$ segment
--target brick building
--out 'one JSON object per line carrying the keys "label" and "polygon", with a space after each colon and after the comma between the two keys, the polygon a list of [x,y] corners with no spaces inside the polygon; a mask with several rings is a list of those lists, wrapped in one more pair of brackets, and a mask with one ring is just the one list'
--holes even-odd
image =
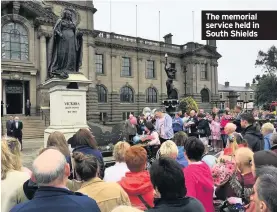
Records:
{"label": "brick building", "polygon": [[206,45],[191,42],[181,45],[172,44],[172,34],[165,35],[163,42],[100,31],[94,28],[94,17],[97,13],[92,1],[1,1],[2,11],[1,23],[2,33],[2,57],[1,68],[2,90],[2,100],[4,104],[4,114],[24,114],[26,100],[30,99],[32,106],[31,114],[35,114],[39,111],[49,109],[49,98],[48,91],[42,88],[41,84],[47,79],[48,43],[52,36],[52,28],[64,8],[70,9],[78,28],[83,34],[83,58],[81,72],[94,82],[87,93],[87,112],[88,118],[97,121],[104,118],[108,122],[119,122],[126,118],[129,112],[139,113],[145,107],[156,108],[161,106],[162,100],[166,98],[166,74],[164,70],[165,60],[164,56],[167,52],[169,64],[177,69],[177,74],[174,83],[177,98],[187,95],[193,96],[203,109],[207,109],[213,107],[211,102],[219,100],[217,62],[221,56],[216,50],[216,41],[207,41]]}

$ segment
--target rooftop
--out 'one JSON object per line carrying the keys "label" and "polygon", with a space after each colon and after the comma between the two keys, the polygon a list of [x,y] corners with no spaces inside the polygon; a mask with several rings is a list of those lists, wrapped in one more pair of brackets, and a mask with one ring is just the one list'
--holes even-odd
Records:
{"label": "rooftop", "polygon": [[225,85],[221,84],[218,84],[218,91],[221,92],[223,91],[224,92],[234,91],[239,92],[253,92],[255,91],[251,88],[249,84],[247,85],[246,83],[246,86],[230,86],[228,83],[228,87],[225,82]]}

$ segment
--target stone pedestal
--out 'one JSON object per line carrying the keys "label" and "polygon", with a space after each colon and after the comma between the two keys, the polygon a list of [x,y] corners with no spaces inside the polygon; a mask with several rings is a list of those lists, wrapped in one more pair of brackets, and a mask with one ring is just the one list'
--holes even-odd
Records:
{"label": "stone pedestal", "polygon": [[234,108],[237,104],[237,99],[239,95],[238,96],[237,92],[233,91],[230,91],[228,96],[227,96],[229,99],[229,107],[230,109],[234,109]]}
{"label": "stone pedestal", "polygon": [[69,78],[65,79],[52,78],[43,83],[43,87],[49,89],[50,101],[50,125],[44,132],[44,143],[45,147],[48,137],[52,132],[57,131],[63,132],[67,140],[68,139],[81,128],[88,128],[86,114],[86,93],[88,89],[88,85],[93,82],[89,80],[82,74],[78,73],[79,74],[69,74]]}
{"label": "stone pedestal", "polygon": [[166,99],[168,100],[164,100],[162,101],[164,108],[165,106],[166,111],[170,116],[174,115],[177,111],[176,112],[177,108],[178,110],[179,100],[175,99]]}

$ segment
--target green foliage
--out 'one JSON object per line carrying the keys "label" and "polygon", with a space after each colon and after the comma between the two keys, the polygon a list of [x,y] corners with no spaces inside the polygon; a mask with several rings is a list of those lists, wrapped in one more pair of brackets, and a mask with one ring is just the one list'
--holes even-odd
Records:
{"label": "green foliage", "polygon": [[255,64],[257,66],[263,67],[264,73],[261,77],[261,75],[255,75],[257,76],[253,79],[253,83],[254,81],[256,85],[255,94],[255,104],[259,106],[265,105],[277,100],[277,75],[276,77],[277,71],[277,49],[273,44],[273,46],[269,48],[267,52],[259,51],[258,54]]}
{"label": "green foliage", "polygon": [[255,92],[255,104],[259,106],[270,103],[277,100],[277,76],[274,74],[264,74],[262,77],[261,76],[257,82]]}
{"label": "green foliage", "polygon": [[271,46],[267,52],[260,51],[258,52],[258,56],[255,63],[256,66],[261,66],[264,70],[267,73],[272,74],[277,72],[277,49],[273,44],[272,48]]}
{"label": "green foliage", "polygon": [[198,106],[195,100],[191,97],[186,97],[179,100],[179,109],[182,110],[183,113],[187,112],[188,113],[192,110],[198,111]]}

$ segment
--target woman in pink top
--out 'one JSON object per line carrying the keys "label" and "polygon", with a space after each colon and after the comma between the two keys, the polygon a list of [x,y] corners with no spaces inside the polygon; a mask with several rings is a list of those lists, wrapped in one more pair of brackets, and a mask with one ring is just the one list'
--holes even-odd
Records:
{"label": "woman in pink top", "polygon": [[185,177],[185,182],[187,190],[187,196],[193,197],[199,200],[203,205],[206,211],[207,212],[214,212],[213,200],[214,188],[213,180],[210,168],[206,163],[201,161],[202,156],[205,148],[202,142],[198,138],[194,137],[189,137],[187,141],[184,146],[185,151],[185,155],[189,163],[188,167],[183,169]]}
{"label": "woman in pink top", "polygon": [[219,117],[217,116],[215,116],[214,120],[212,120],[211,124],[212,144],[215,152],[221,151],[222,149],[222,142],[220,138],[221,133],[220,130],[221,127],[220,126]]}

